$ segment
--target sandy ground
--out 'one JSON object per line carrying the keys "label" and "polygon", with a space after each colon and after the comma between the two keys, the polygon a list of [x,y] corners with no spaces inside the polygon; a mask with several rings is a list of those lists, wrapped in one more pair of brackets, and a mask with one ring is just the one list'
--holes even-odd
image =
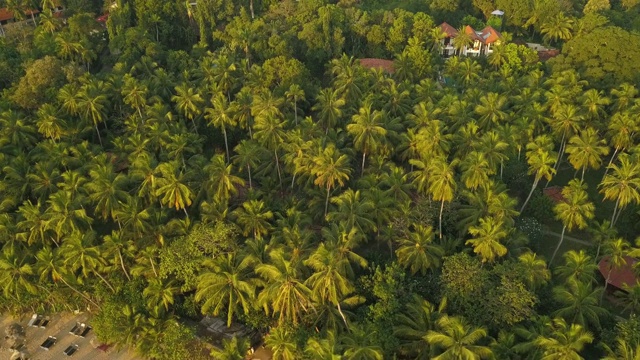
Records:
{"label": "sandy ground", "polygon": [[[24,327],[26,334],[26,345],[31,360],[60,360],[65,359],[88,360],[141,360],[130,351],[124,350],[117,351],[111,347],[105,352],[94,347],[101,345],[92,330],[84,338],[75,336],[69,332],[77,322],[84,323],[91,325],[89,314],[83,313],[78,314],[68,313],[62,313],[50,316],[50,321],[46,328],[29,327],[27,324],[31,318],[31,314],[18,318],[7,316],[0,316],[0,341],[4,342],[4,329],[15,321]],[[47,351],[39,346],[50,336],[57,337],[57,342]],[[63,353],[66,348],[74,344],[78,345],[78,350],[70,357]],[[5,349],[0,352],[0,360],[9,360],[12,353]]]}

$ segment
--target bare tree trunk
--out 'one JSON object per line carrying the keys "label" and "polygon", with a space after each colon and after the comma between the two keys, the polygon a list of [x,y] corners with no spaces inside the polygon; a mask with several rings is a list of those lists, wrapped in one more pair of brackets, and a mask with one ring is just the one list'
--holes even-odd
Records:
{"label": "bare tree trunk", "polygon": [[325,211],[324,215],[326,218],[328,210],[328,205],[330,193],[330,186],[327,186],[327,191],[325,203]]}
{"label": "bare tree trunk", "polygon": [[69,284],[64,278],[61,278],[62,282],[68,287],[75,292],[81,296],[86,300],[94,305],[98,308],[100,308],[100,306],[89,298],[88,296],[84,294],[74,287]]}
{"label": "bare tree trunk", "polygon": [[95,129],[99,139],[99,142],[102,148],[103,145],[101,137],[99,131],[97,124],[95,124]]}
{"label": "bare tree trunk", "polygon": [[523,211],[530,199],[534,191],[538,184],[539,180],[540,179],[536,179],[534,182],[530,192],[523,205],[520,210],[520,214],[522,214]]}
{"label": "bare tree trunk", "polygon": [[230,161],[230,155],[227,136],[226,129],[226,128],[223,124],[222,128],[225,144],[226,153],[227,157],[227,163],[231,162]]}
{"label": "bare tree trunk", "polygon": [[95,274],[111,289],[114,294],[117,291],[113,287],[98,271],[94,271]]}
{"label": "bare tree trunk", "polygon": [[247,164],[248,175],[249,181],[250,189],[252,189],[252,185],[251,170],[250,166]]}
{"label": "bare tree trunk", "polygon": [[441,202],[441,204],[439,216],[439,238],[441,241],[442,237],[442,216],[444,204],[444,198]]}
{"label": "bare tree trunk", "polygon": [[620,198],[618,197],[615,204],[613,213],[610,226],[612,228],[615,224],[616,219],[617,221],[616,214],[618,211],[619,213],[619,204]]}
{"label": "bare tree trunk", "polygon": [[251,18],[253,19],[255,18],[254,9],[254,4],[253,0],[250,0],[250,10]]}
{"label": "bare tree trunk", "polygon": [[366,156],[366,152],[367,151],[363,152],[362,164],[361,173],[361,177],[363,176],[365,164]]}
{"label": "bare tree trunk", "polygon": [[616,155],[619,150],[619,147],[616,147],[613,154],[612,155],[608,164],[605,168],[605,172],[601,181],[604,180],[604,179],[608,172],[608,170],[612,163]]}
{"label": "bare tree trunk", "polygon": [[566,228],[566,225],[564,225],[562,231],[560,241],[559,241],[557,246],[548,264],[549,268],[550,267],[563,241]]}
{"label": "bare tree trunk", "polygon": [[121,266],[122,269],[126,276],[129,281],[131,281],[131,279],[126,269],[123,259],[120,249],[118,249],[118,253]]}
{"label": "bare tree trunk", "polygon": [[277,171],[278,176],[280,185],[280,188],[282,188],[282,178],[279,163],[279,158],[277,152],[277,150],[274,150],[275,157],[276,161]]}

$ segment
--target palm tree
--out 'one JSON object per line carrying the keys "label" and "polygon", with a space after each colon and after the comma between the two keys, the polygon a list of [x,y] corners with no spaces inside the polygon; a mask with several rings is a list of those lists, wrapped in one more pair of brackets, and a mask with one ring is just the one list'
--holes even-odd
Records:
{"label": "palm tree", "polygon": [[475,253],[479,254],[482,259],[482,262],[494,262],[496,258],[506,255],[507,249],[500,241],[506,237],[508,233],[504,228],[503,222],[493,217],[480,218],[479,226],[471,226],[468,231],[472,235],[476,238],[467,240],[465,244],[473,246]]}
{"label": "palm tree", "polygon": [[150,222],[151,214],[150,209],[143,207],[139,198],[130,195],[116,212],[115,215],[117,221],[121,226],[123,231],[132,232],[137,239],[150,228]]}
{"label": "palm tree", "polygon": [[343,356],[344,360],[383,360],[383,350],[379,345],[374,343],[371,330],[359,326],[352,329],[350,333],[343,337],[343,345],[344,351]]}
{"label": "palm tree", "polygon": [[93,244],[95,237],[95,232],[87,232],[83,234],[75,232],[66,238],[63,244],[60,248],[64,257],[64,265],[74,272],[79,271],[82,278],[88,278],[91,273],[97,275],[115,294],[116,290],[107,279],[102,276],[101,272],[105,264],[105,260],[101,255],[99,247]]}
{"label": "palm tree", "polygon": [[309,360],[341,360],[342,356],[338,354],[341,353],[341,346],[339,343],[339,339],[334,331],[327,331],[327,333],[323,335],[321,339],[318,339],[314,337],[310,337],[307,341],[305,348],[305,355],[307,355]]}
{"label": "palm tree", "polygon": [[564,265],[556,267],[555,271],[565,282],[574,281],[579,282],[577,283],[591,284],[596,281],[595,273],[598,268],[597,263],[588,255],[582,249],[578,252],[574,250],[570,250],[563,254],[565,261]]}
{"label": "palm tree", "polygon": [[283,326],[278,326],[271,329],[265,339],[265,344],[272,352],[273,356],[273,360],[293,360],[298,359],[298,350],[295,339],[287,328]]}
{"label": "palm tree", "polygon": [[563,228],[560,240],[549,262],[551,264],[563,242],[566,229],[571,231],[575,228],[582,229],[586,228],[588,224],[588,220],[593,219],[595,215],[595,207],[593,203],[589,201],[585,183],[581,180],[573,179],[562,190],[562,195],[565,200],[558,203],[554,206],[554,211],[556,215],[556,219],[560,220],[563,224]]}
{"label": "palm tree", "polygon": [[284,124],[280,119],[274,116],[262,116],[256,117],[256,121],[254,125],[254,133],[255,139],[261,143],[261,145],[270,150],[273,151],[276,162],[276,168],[281,188],[282,186],[282,177],[280,167],[278,151],[279,151],[285,139]]}
{"label": "palm tree", "polygon": [[206,183],[206,187],[209,193],[213,195],[214,199],[218,202],[224,204],[229,200],[231,195],[235,195],[238,191],[238,186],[244,186],[245,182],[240,178],[234,175],[233,174],[233,165],[225,163],[224,155],[214,155],[209,163],[204,168],[205,173],[208,175],[208,179]]}
{"label": "palm tree", "polygon": [[186,118],[192,121],[194,128],[197,134],[197,127],[194,118],[201,114],[202,111],[200,107],[205,102],[197,91],[187,83],[184,83],[175,87],[176,94],[172,96],[171,100],[175,103],[176,109],[179,113],[183,114]]}
{"label": "palm tree", "polygon": [[322,89],[318,94],[316,98],[317,103],[311,108],[318,113],[318,117],[321,124],[325,129],[325,134],[328,134],[329,129],[336,126],[342,114],[342,109],[347,102],[339,96],[338,90],[334,90],[327,88],[329,89]]}
{"label": "palm tree", "polygon": [[171,280],[164,282],[160,279],[156,278],[154,279],[150,279],[148,285],[143,291],[143,296],[146,300],[148,309],[154,309],[162,305],[165,311],[169,311],[169,306],[174,304],[176,294],[180,293],[180,287],[176,286],[176,280]]}
{"label": "palm tree", "polygon": [[66,124],[65,120],[61,118],[57,108],[51,104],[44,104],[37,110],[37,122],[38,132],[45,137],[53,140],[54,141],[58,141],[65,133]]}
{"label": "palm tree", "polygon": [[33,264],[30,263],[28,256],[19,254],[19,251],[12,247],[3,247],[0,257],[0,280],[5,298],[14,298],[19,302],[23,297],[24,294],[37,294],[37,288],[32,279],[34,272]]}
{"label": "palm tree", "polygon": [[159,164],[157,169],[161,175],[157,180],[156,196],[162,197],[160,199],[160,203],[177,210],[183,210],[188,217],[188,214],[186,208],[191,205],[193,196],[194,194],[190,187],[186,184],[183,173],[179,169],[178,163],[176,161]]}
{"label": "palm tree", "polygon": [[262,278],[266,281],[266,285],[262,291],[258,294],[258,303],[263,306],[267,315],[271,314],[273,315],[278,314],[278,324],[288,323],[294,326],[298,324],[303,313],[307,312],[312,308],[311,297],[312,292],[303,282],[300,278],[302,272],[291,262],[286,260],[281,252],[277,251],[272,251],[269,255],[270,259],[270,263],[257,265],[254,271]]}
{"label": "palm tree", "polygon": [[534,181],[531,190],[519,212],[522,213],[539,182],[544,176],[549,182],[556,171],[553,166],[556,161],[555,157],[552,151],[553,145],[551,138],[547,135],[541,135],[536,137],[533,142],[527,144],[527,150],[526,155],[529,166],[528,174],[534,174]]}
{"label": "palm tree", "polygon": [[98,124],[104,122],[106,115],[106,108],[108,104],[108,100],[105,94],[104,86],[102,82],[98,82],[95,84],[88,84],[82,87],[78,93],[77,108],[78,112],[82,118],[86,121],[90,120],[93,124],[97,134],[101,146],[102,146],[102,142],[98,128]]}
{"label": "palm tree", "polygon": [[640,356],[640,344],[635,344],[635,348],[631,345],[627,343],[624,339],[616,339],[616,347],[615,352],[605,344],[604,347],[608,354],[603,360],[637,360]]}
{"label": "palm tree", "polygon": [[328,213],[326,217],[329,222],[344,223],[346,229],[356,228],[360,233],[365,234],[372,230],[376,231],[376,225],[373,219],[374,206],[373,202],[368,199],[362,199],[360,190],[355,191],[348,189],[338,196],[332,198],[331,202],[337,205],[337,210]]}
{"label": "palm tree", "polygon": [[443,157],[439,157],[432,160],[429,167],[430,178],[429,183],[429,192],[435,201],[440,201],[441,203],[439,215],[439,238],[442,239],[442,216],[445,201],[452,201],[456,187],[456,182],[454,176],[454,166],[456,165],[456,161],[449,163]]}
{"label": "palm tree", "polygon": [[519,262],[526,269],[525,278],[526,282],[530,289],[534,290],[539,287],[544,285],[551,279],[551,274],[544,259],[537,258],[537,254],[533,252],[527,252],[518,257]]}
{"label": "palm tree", "polygon": [[587,283],[580,283],[574,280],[569,280],[562,286],[555,287],[553,290],[554,299],[560,303],[562,307],[555,311],[554,316],[562,317],[567,320],[585,327],[590,323],[600,329],[600,316],[606,315],[607,311],[603,308],[599,306],[599,295],[604,292],[602,288],[593,288],[591,284]]}
{"label": "palm tree", "polygon": [[417,294],[413,294],[411,300],[402,312],[396,315],[394,329],[394,336],[401,340],[400,351],[409,355],[416,360],[427,360],[434,356],[434,348],[430,347],[425,338],[428,332],[436,329],[436,324],[437,320],[442,314],[446,305],[446,299],[443,299],[437,308]]}
{"label": "palm tree", "polygon": [[246,358],[246,354],[251,346],[250,342],[244,338],[238,338],[237,336],[233,336],[230,340],[226,338],[222,340],[222,348],[214,347],[211,351],[210,355],[214,358],[220,360],[243,360]]}
{"label": "palm tree", "polygon": [[572,37],[573,19],[565,16],[563,12],[559,12],[554,16],[546,19],[542,24],[539,31],[543,34],[543,38],[547,41],[569,40]]}
{"label": "palm tree", "polygon": [[556,168],[560,167],[565,150],[567,140],[575,133],[576,133],[585,119],[577,107],[571,104],[560,104],[556,109],[552,110],[552,117],[548,119],[552,128],[556,134],[561,134],[560,147],[558,153],[558,158],[556,162]]}
{"label": "palm tree", "polygon": [[471,46],[473,44],[473,40],[469,34],[465,32],[465,27],[461,27],[458,31],[457,35],[452,40],[454,48],[455,48],[458,54],[458,55],[462,55],[462,51],[467,47]]}
{"label": "palm tree", "polygon": [[606,145],[605,140],[601,139],[595,129],[589,127],[586,129],[581,131],[579,135],[575,135],[569,139],[569,143],[566,147],[566,152],[569,154],[568,159],[576,171],[582,168],[581,180],[584,180],[584,176],[586,168],[598,169],[602,163],[602,157],[607,155],[609,153],[609,149]]}
{"label": "palm tree", "polygon": [[507,118],[507,114],[502,110],[505,108],[507,101],[507,97],[493,92],[490,92],[480,98],[480,103],[475,108],[475,113],[480,116],[479,122],[478,124],[481,128],[486,129],[496,125]]}
{"label": "palm tree", "polygon": [[99,215],[102,219],[106,220],[109,216],[115,220],[115,214],[123,201],[127,198],[128,194],[124,189],[128,180],[124,174],[115,172],[112,165],[105,157],[97,159],[95,166],[89,172],[90,180],[85,187],[88,192],[88,199],[94,204],[95,208],[94,214]]}
{"label": "palm tree", "polygon": [[581,325],[574,324],[568,325],[563,318],[555,318],[546,325],[550,335],[540,336],[535,340],[535,344],[544,351],[544,359],[554,360],[577,359],[582,359],[579,354],[586,344],[591,343],[594,338],[592,334],[584,329]]}
{"label": "palm tree", "polygon": [[129,281],[131,280],[124,261],[125,256],[128,258],[132,258],[134,254],[135,248],[133,241],[125,238],[125,234],[121,231],[112,231],[111,235],[104,236],[103,241],[102,248],[105,258],[109,258],[112,264],[118,264]]}
{"label": "palm tree", "polygon": [[219,93],[212,98],[212,108],[207,108],[205,118],[209,120],[209,124],[222,130],[225,143],[225,147],[227,156],[227,161],[230,161],[230,157],[226,127],[231,127],[236,125],[235,118],[233,114],[234,109],[229,104],[226,97],[223,94]]}
{"label": "palm tree", "polygon": [[635,143],[635,139],[640,130],[640,124],[635,116],[633,116],[628,112],[615,112],[608,123],[607,134],[610,144],[614,147],[614,151],[605,170],[604,178],[608,172],[618,152],[621,151],[632,148]]}
{"label": "palm tree", "polygon": [[344,186],[351,173],[351,169],[349,167],[349,159],[347,155],[341,154],[331,142],[318,156],[314,157],[311,172],[315,177],[314,184],[327,189],[326,195],[324,216],[326,217],[327,215],[329,200],[331,189],[337,186]]}
{"label": "palm tree", "polygon": [[72,199],[69,191],[61,190],[51,195],[47,202],[48,206],[45,212],[49,229],[55,232],[57,241],[61,239],[65,236],[75,231],[82,231],[87,229],[93,221],[87,214],[78,198]]}
{"label": "palm tree", "polygon": [[354,139],[354,147],[363,153],[362,161],[361,176],[363,175],[365,164],[366,155],[376,150],[384,142],[387,131],[383,126],[385,114],[381,111],[377,110],[372,111],[371,107],[372,105],[370,100],[365,100],[358,113],[352,116],[353,122],[346,126],[348,133],[352,135]]}
{"label": "palm tree", "polygon": [[303,89],[297,84],[292,84],[289,88],[285,93],[285,96],[289,99],[293,101],[294,117],[295,125],[298,126],[298,107],[297,105],[299,100],[305,101],[305,94]]}
{"label": "palm tree", "polygon": [[624,305],[623,312],[629,310],[630,314],[636,314],[640,309],[640,285],[637,281],[634,285],[623,284],[623,291],[616,291],[614,294],[619,302]]}
{"label": "palm tree", "polygon": [[614,240],[606,242],[604,245],[605,262],[608,270],[604,290],[601,297],[603,297],[606,292],[608,285],[610,281],[611,273],[615,270],[619,269],[623,267],[627,264],[627,254],[629,251],[630,246],[623,238],[619,238]]}
{"label": "palm tree", "polygon": [[243,203],[242,206],[233,211],[236,217],[236,221],[240,224],[243,230],[243,235],[247,236],[251,233],[255,239],[261,239],[263,235],[267,234],[271,228],[269,222],[273,217],[273,212],[266,209],[264,201],[258,200],[250,200]]}
{"label": "palm tree", "polygon": [[253,140],[242,140],[234,149],[236,154],[233,158],[233,163],[241,169],[245,169],[246,167],[249,183],[249,188],[253,189],[252,182],[251,169],[257,167],[259,159],[263,149],[258,143]]}
{"label": "palm tree", "polygon": [[433,358],[442,360],[467,359],[477,359],[490,358],[493,352],[486,346],[476,345],[487,336],[487,331],[483,328],[476,328],[469,325],[461,318],[444,315],[436,321],[438,331],[430,330],[425,336],[426,341],[432,346],[436,346],[442,350],[441,354]]}
{"label": "palm tree", "polygon": [[233,316],[242,310],[244,314],[248,313],[255,298],[255,286],[249,277],[250,273],[250,261],[246,258],[242,258],[232,253],[229,253],[212,259],[206,259],[203,264],[208,269],[198,277],[198,283],[195,297],[196,301],[200,301],[204,300],[202,307],[202,312],[207,313],[211,312],[214,316],[218,316],[224,309],[227,313],[227,327],[230,327],[233,320]]}
{"label": "palm tree", "polygon": [[468,189],[475,190],[479,187],[489,185],[489,175],[493,173],[493,169],[489,165],[489,163],[484,153],[476,151],[472,151],[460,162],[462,173],[461,179]]}
{"label": "palm tree", "polygon": [[631,202],[640,203],[640,165],[635,159],[626,154],[619,155],[619,165],[615,164],[610,165],[611,173],[607,174],[599,185],[600,189],[600,193],[604,193],[604,198],[608,200],[616,200],[610,226],[614,226],[619,216],[619,212]]}
{"label": "palm tree", "polygon": [[69,283],[66,279],[70,276],[68,268],[64,264],[64,259],[59,248],[53,249],[49,247],[44,247],[37,252],[36,256],[35,271],[39,276],[40,282],[47,283],[51,280],[55,283],[59,281],[90,303],[100,309],[99,305],[93,301],[90,297]]}
{"label": "palm tree", "polygon": [[405,268],[410,268],[412,274],[419,272],[424,276],[429,269],[440,267],[442,255],[444,257],[444,251],[440,245],[433,243],[433,232],[431,226],[424,226],[417,224],[412,231],[399,240],[399,247],[395,252],[398,259],[398,263]]}

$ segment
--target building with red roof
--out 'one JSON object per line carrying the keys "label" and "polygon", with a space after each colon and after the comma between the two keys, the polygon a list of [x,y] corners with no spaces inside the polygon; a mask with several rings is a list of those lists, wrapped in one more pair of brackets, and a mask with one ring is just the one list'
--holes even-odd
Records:
{"label": "building with red roof", "polygon": [[[11,23],[20,21],[16,19],[15,14],[6,8],[0,8],[0,36],[4,36],[5,34],[3,26]],[[30,10],[23,11],[27,21],[33,20],[35,16],[39,14],[39,10],[34,9]]]}
{"label": "building with red roof", "polygon": [[[490,26],[486,26],[483,30],[477,31],[468,25],[464,27],[464,32],[469,36],[472,41],[471,45],[463,48],[461,52],[462,55],[473,56],[488,55],[493,52],[492,46],[499,44],[502,34]],[[440,28],[444,35],[441,45],[442,45],[442,55],[448,57],[455,54],[455,48],[453,45],[455,38],[458,34],[458,31],[446,22],[440,24]]]}
{"label": "building with red roof", "polygon": [[628,286],[633,286],[639,281],[638,277],[635,273],[633,267],[639,261],[629,256],[625,256],[626,264],[619,268],[611,267],[609,263],[610,256],[605,256],[599,263],[598,265],[600,273],[608,284],[614,288],[624,290],[625,284]]}

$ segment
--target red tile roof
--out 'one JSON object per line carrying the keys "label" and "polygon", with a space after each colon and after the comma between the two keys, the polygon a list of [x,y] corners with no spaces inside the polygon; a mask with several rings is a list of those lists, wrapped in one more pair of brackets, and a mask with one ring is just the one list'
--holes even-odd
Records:
{"label": "red tile roof", "polygon": [[501,38],[501,33],[496,30],[490,26],[486,26],[481,32],[482,33],[481,37],[484,39],[484,43],[487,44],[493,43]]}
{"label": "red tile roof", "polygon": [[[625,256],[626,264],[620,268],[616,269],[610,269],[609,264],[609,256],[605,256],[599,263],[599,270],[605,280],[609,277],[609,284],[619,289],[623,289],[625,283],[629,286],[634,286],[639,279],[635,274],[633,270],[633,266],[638,260],[628,256]],[[609,271],[611,272],[609,276]]]}
{"label": "red tile roof", "polygon": [[562,187],[558,186],[551,186],[553,187],[548,187],[543,189],[543,194],[547,197],[551,199],[554,203],[564,202],[565,200],[562,194]]}
{"label": "red tile roof", "polygon": [[538,56],[540,60],[541,61],[545,61],[556,56],[560,54],[560,51],[557,49],[547,49],[549,50],[539,51],[538,52]]}
{"label": "red tile roof", "polygon": [[[14,19],[14,14],[6,8],[0,8],[0,21],[4,21]],[[31,16],[33,14],[38,14],[40,10],[34,9],[36,10],[27,10],[24,12],[26,17],[27,16]]]}
{"label": "red tile roof", "polygon": [[382,69],[390,73],[394,73],[393,61],[384,59],[366,58],[359,60],[361,65],[362,66],[368,68],[373,68]]}
{"label": "red tile roof", "polygon": [[467,25],[465,28],[465,33],[466,33],[470,36],[472,40],[476,40],[482,42],[484,42],[484,40],[471,26]]}
{"label": "red tile roof", "polygon": [[443,22],[440,26],[440,27],[444,34],[446,34],[446,37],[455,37],[458,33],[458,31],[452,26],[445,22]]}

